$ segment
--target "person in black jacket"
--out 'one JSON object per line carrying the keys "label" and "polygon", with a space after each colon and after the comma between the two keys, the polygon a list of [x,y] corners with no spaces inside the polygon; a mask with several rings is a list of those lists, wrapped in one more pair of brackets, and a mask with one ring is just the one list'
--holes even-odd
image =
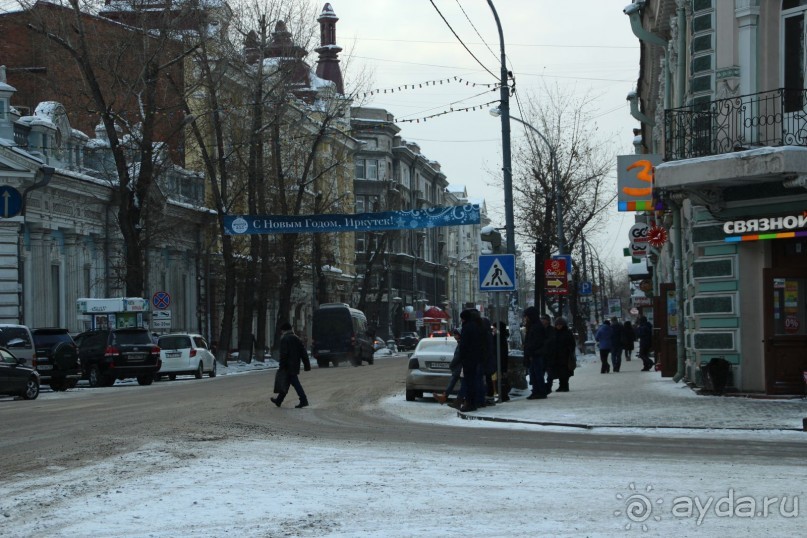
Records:
{"label": "person in black jacket", "polygon": [[461,390],[466,398],[459,409],[464,412],[475,411],[478,407],[479,397],[484,398],[484,393],[479,394],[479,382],[480,372],[483,371],[488,354],[487,345],[487,337],[483,329],[479,312],[474,309],[466,309],[461,312],[460,317],[462,321],[461,337],[459,343],[459,350],[463,373]]}
{"label": "person in black jacket", "polygon": [[560,382],[557,392],[569,392],[569,378],[573,376],[576,365],[576,345],[574,337],[565,318],[560,317],[555,319],[553,331],[545,346],[545,355],[547,359],[548,386],[550,390],[555,378]]}
{"label": "person in black jacket", "polygon": [[308,354],[301,340],[293,331],[290,323],[286,322],[279,327],[282,333],[279,346],[279,366],[275,376],[274,392],[279,394],[277,398],[271,397],[270,399],[277,407],[281,406],[284,399],[288,392],[290,384],[294,388],[299,398],[299,403],[294,408],[303,408],[309,405],[308,399],[298,378],[300,371],[300,362],[302,361],[305,371],[311,370]]}
{"label": "person in black jacket", "polygon": [[532,306],[525,309],[523,313],[526,330],[526,335],[524,347],[524,357],[529,369],[530,382],[532,386],[532,390],[530,396],[526,399],[546,399],[548,394],[545,379],[546,368],[543,353],[543,349],[546,339],[546,332],[543,325],[540,320],[538,309]]}
{"label": "person in black jacket", "polygon": [[649,356],[651,350],[653,330],[652,326],[645,316],[640,316],[636,329],[636,336],[639,342],[639,357],[643,362],[644,367],[643,367],[642,371],[649,371],[653,368],[654,364],[653,360]]}
{"label": "person in black jacket", "polygon": [[636,339],[636,335],[633,327],[631,321],[625,321],[622,328],[622,345],[626,362],[627,361],[631,361],[632,355],[634,348],[634,343]]}

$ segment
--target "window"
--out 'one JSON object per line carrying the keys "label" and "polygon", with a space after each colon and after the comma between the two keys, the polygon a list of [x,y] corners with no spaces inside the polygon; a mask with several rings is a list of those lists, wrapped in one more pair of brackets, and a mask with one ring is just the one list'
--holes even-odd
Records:
{"label": "window", "polygon": [[802,96],[805,80],[805,35],[804,10],[790,16],[785,17],[783,23],[784,27],[783,44],[784,51],[783,80],[785,91],[785,112],[794,112],[802,109]]}
{"label": "window", "polygon": [[365,211],[364,197],[357,196],[355,199],[355,213],[364,213]]}
{"label": "window", "polygon": [[365,234],[361,233],[357,233],[356,236],[356,253],[364,253],[365,251]]}
{"label": "window", "polygon": [[378,179],[378,159],[358,159],[355,161],[356,169],[356,179],[367,179],[374,180]]}

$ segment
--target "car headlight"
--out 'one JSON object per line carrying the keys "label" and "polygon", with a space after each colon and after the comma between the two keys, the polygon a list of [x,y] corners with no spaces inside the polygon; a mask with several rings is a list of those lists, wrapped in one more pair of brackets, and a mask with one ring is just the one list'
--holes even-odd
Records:
{"label": "car headlight", "polygon": [[419,369],[419,362],[417,358],[413,357],[409,359],[409,363],[408,368],[411,369]]}

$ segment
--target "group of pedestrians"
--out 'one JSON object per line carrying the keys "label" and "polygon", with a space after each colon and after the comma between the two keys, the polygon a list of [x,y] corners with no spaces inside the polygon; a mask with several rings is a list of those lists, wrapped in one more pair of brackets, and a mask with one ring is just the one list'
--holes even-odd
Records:
{"label": "group of pedestrians", "polygon": [[574,375],[574,370],[576,366],[576,344],[572,333],[565,318],[559,317],[552,323],[548,315],[540,314],[536,307],[529,307],[524,310],[523,315],[526,332],[524,347],[524,362],[529,374],[531,389],[531,393],[527,399],[534,400],[547,398],[551,394],[554,381],[558,379],[558,387],[555,392],[569,392],[569,378]]}
{"label": "group of pedestrians", "polygon": [[[639,344],[639,357],[643,363],[642,371],[650,371],[654,365],[653,361],[649,358],[650,347],[652,342],[652,326],[645,316],[640,316],[635,329],[630,321],[625,321],[624,324],[619,322],[618,318],[605,319],[595,333],[595,340],[599,349],[602,374],[613,372],[620,372],[623,356],[626,361],[631,361],[634,348],[634,342],[638,340]],[[609,365],[609,355],[611,360]]]}
{"label": "group of pedestrians", "polygon": [[452,375],[444,393],[435,393],[435,398],[441,403],[445,403],[459,381],[460,385],[457,399],[451,405],[463,411],[473,411],[481,407],[494,404],[496,381],[494,375],[498,369],[499,353],[501,358],[502,387],[501,401],[509,401],[510,384],[507,380],[508,346],[507,341],[509,334],[506,324],[500,321],[495,326],[476,309],[466,309],[460,313],[461,326],[452,332],[458,343],[450,367]]}

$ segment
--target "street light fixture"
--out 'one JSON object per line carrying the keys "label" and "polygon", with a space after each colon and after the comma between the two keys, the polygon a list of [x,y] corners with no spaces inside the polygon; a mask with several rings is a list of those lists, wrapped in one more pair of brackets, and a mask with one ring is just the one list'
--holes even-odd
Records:
{"label": "street light fixture", "polygon": [[[565,253],[565,247],[563,227],[562,196],[561,198],[556,152],[556,147],[549,142],[542,132],[530,124],[517,117],[510,116],[511,119],[523,125],[539,136],[549,149],[550,159],[550,164],[556,208],[556,229],[558,248],[558,255],[563,256]],[[497,117],[502,115],[502,108],[493,108],[489,111],[492,116]],[[558,312],[562,315],[562,297],[558,296],[559,305]],[[540,271],[540,268],[535,269]]]}

